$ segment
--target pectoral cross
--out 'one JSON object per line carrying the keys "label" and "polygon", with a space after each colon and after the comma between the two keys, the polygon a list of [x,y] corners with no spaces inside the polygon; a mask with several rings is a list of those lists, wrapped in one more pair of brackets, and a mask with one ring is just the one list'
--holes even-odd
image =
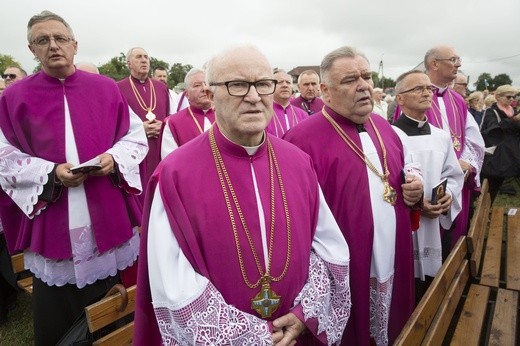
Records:
{"label": "pectoral cross", "polygon": [[280,305],[281,297],[276,294],[270,287],[269,280],[262,281],[262,288],[258,293],[251,301],[251,308],[255,310],[263,318],[270,318]]}

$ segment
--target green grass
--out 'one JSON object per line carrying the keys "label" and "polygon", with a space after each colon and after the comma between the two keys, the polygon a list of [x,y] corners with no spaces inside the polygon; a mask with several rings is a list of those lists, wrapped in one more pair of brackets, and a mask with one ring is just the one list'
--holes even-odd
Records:
{"label": "green grass", "polygon": [[20,292],[14,309],[9,312],[8,317],[8,321],[5,325],[0,327],[0,346],[6,346],[30,345],[34,344],[34,340],[32,320],[31,296],[25,292]]}

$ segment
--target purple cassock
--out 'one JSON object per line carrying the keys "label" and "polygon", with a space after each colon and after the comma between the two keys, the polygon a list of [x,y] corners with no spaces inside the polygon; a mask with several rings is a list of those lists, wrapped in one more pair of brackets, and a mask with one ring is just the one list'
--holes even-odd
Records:
{"label": "purple cassock", "polygon": [[[157,120],[162,121],[169,115],[170,107],[170,100],[169,91],[164,83],[148,78],[143,82],[131,76],[130,76],[117,83],[132,110],[145,122],[148,109],[143,108],[134,92],[130,83],[131,78],[139,94],[144,102],[144,106],[153,108],[152,111],[155,115]],[[161,159],[160,154],[161,139],[160,136],[157,138],[148,138],[149,151],[145,160],[141,163],[140,168],[143,189],[145,188],[150,177]],[[151,93],[150,82],[153,83],[154,92]]]}
{"label": "purple cassock", "polygon": [[[60,197],[51,203],[38,202],[39,195],[55,163],[66,163],[67,144],[65,138],[66,127],[65,116],[67,105],[80,162],[87,161],[113,147],[128,131],[130,126],[128,105],[113,81],[105,77],[77,70],[76,72],[62,81],[41,72],[32,75],[6,90],[0,99],[0,127],[10,145],[28,156],[15,162],[9,162],[7,149],[2,150],[3,160],[7,165],[3,173],[15,171],[8,189],[0,192],[1,218],[10,252],[28,250],[50,259],[68,259],[72,257],[69,222],[68,197],[69,190],[63,187]],[[97,248],[101,254],[132,238],[132,227],[140,225],[141,207],[137,197],[129,193],[122,193],[120,186],[116,186],[108,176],[90,177],[83,183]],[[24,188],[31,190],[31,199],[21,209],[14,202]],[[32,165],[32,178],[27,180],[22,179]],[[126,192],[138,192],[126,186]],[[66,94],[67,104],[63,102]]]}
{"label": "purple cassock", "polygon": [[271,120],[266,129],[267,132],[272,134],[280,138],[291,128],[308,117],[306,113],[301,109],[290,104],[284,108],[283,106],[275,102],[274,101],[273,106],[274,114]]}
{"label": "purple cassock", "polygon": [[[470,204],[470,197],[471,191],[480,191],[480,171],[484,156],[484,143],[477,124],[469,112],[465,100],[456,92],[452,88],[436,89],[432,99],[432,107],[425,113],[429,123],[438,128],[442,129],[450,134],[455,152],[458,159],[463,160],[471,164],[474,169],[468,176],[464,184],[462,191],[462,209],[455,221],[453,229],[451,231],[451,248],[455,245],[459,237],[467,234],[469,218]],[[393,117],[396,119],[401,115],[401,108],[397,107]]]}
{"label": "purple cassock", "polygon": [[[323,211],[317,181],[310,158],[296,147],[270,135],[252,156],[244,148],[226,139],[215,124],[213,128],[177,149],[160,163],[148,186],[141,243],[134,339],[134,345],[152,345],[163,344],[220,344],[271,345],[272,320],[293,311],[306,325],[309,331],[297,340],[300,345],[312,344],[318,340],[325,343],[340,339],[350,311],[350,301],[348,283],[348,248],[328,208],[327,219],[333,223],[327,238],[333,240],[330,248],[319,240]],[[270,239],[271,204],[268,141],[272,144],[283,183],[287,203],[285,208],[278,179],[274,174],[275,188],[274,207],[275,220],[271,275],[278,276],[283,272],[290,251],[287,270],[280,281],[271,281],[271,287],[281,298],[280,305],[271,317],[261,318],[252,307],[252,299],[259,291],[259,287],[249,288],[245,283],[237,254],[237,245],[230,219],[230,211],[226,204],[210,141],[212,134],[226,168],[261,265],[265,269],[264,242]],[[245,276],[256,283],[260,274],[241,221],[236,217],[238,241],[241,247]],[[261,219],[265,221],[266,239],[262,240]],[[324,247],[330,256],[322,256]],[[238,215],[235,206],[232,214]],[[287,229],[290,223],[290,239]],[[286,210],[291,220],[286,219]]]}
{"label": "purple cassock", "polygon": [[212,125],[215,121],[215,114],[213,109],[209,109],[206,113],[202,110],[192,105],[169,117],[167,121],[167,124],[178,146],[182,145],[204,132],[205,124],[205,118],[207,118]]}
{"label": "purple cassock", "polygon": [[291,104],[302,109],[303,110],[309,115],[311,115],[320,112],[324,104],[320,97],[316,97],[310,101],[303,99],[300,94],[300,96],[291,100]]}
{"label": "purple cassock", "polygon": [[[375,220],[381,215],[373,211],[374,199],[382,199],[380,191],[371,193],[366,164],[346,144],[322,113],[314,115],[287,132],[284,139],[298,146],[311,156],[326,200],[350,247],[351,259],[351,274],[352,312],[343,336],[342,345],[369,345],[372,336],[378,344],[392,343],[400,332],[414,309],[414,279],[412,251],[412,233],[410,221],[410,210],[403,201],[401,188],[404,163],[402,143],[387,121],[378,115],[370,115],[383,140],[386,150],[388,168],[390,172],[389,183],[396,191],[398,198],[395,206],[386,205],[395,221],[395,229],[389,229],[386,225],[392,223],[383,221],[378,232],[396,235],[389,240],[395,243],[395,249],[389,249],[383,245],[383,252],[393,250],[394,266],[388,270],[393,273],[393,287],[391,292],[386,292],[386,302],[379,296],[374,296],[374,279],[371,273],[371,265],[374,255]],[[326,106],[326,111],[365,154],[367,149],[362,145],[361,136],[355,123],[338,114]],[[364,125],[364,136],[369,136],[375,147],[374,156],[379,158],[383,166],[382,154],[378,139],[372,125],[367,121]],[[374,299],[384,305],[375,307],[379,312],[371,312],[371,303]],[[372,327],[377,335],[371,335]]]}

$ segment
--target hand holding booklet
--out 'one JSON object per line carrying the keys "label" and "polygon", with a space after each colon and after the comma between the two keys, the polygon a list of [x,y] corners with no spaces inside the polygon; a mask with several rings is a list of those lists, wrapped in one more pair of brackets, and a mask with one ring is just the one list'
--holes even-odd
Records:
{"label": "hand holding booklet", "polygon": [[432,188],[431,200],[431,204],[433,205],[438,203],[438,200],[444,196],[446,192],[447,182],[447,178],[444,178],[444,179]]}
{"label": "hand holding booklet", "polygon": [[84,173],[88,173],[91,171],[101,169],[101,165],[99,157],[96,157],[83,163],[77,165],[71,168],[70,169],[71,173],[73,174]]}

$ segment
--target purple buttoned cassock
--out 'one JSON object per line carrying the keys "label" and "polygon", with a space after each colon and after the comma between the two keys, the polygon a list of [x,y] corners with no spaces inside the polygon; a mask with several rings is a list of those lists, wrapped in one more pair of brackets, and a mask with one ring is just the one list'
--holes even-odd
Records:
{"label": "purple buttoned cassock", "polygon": [[[291,128],[308,117],[307,113],[300,108],[297,107],[290,104],[285,108],[281,105],[273,101],[273,107],[274,113],[272,118],[266,129],[267,132],[272,134],[280,138]],[[289,124],[289,128],[287,128],[286,115],[288,119]]]}
{"label": "purple buttoned cassock", "polygon": [[[136,78],[130,76],[117,83],[126,100],[131,108],[143,121],[147,121],[146,116],[149,110],[143,110],[136,97],[130,83],[131,77],[137,90],[144,101],[146,106],[150,106],[150,80],[153,84],[156,97],[156,106],[153,111],[157,120],[162,121],[169,115],[170,103],[169,91],[164,83],[148,78],[143,84]],[[141,182],[144,189],[147,185],[148,180],[157,166],[161,159],[161,135],[157,138],[148,138],[149,151],[145,159],[140,165]]]}
{"label": "purple buttoned cassock", "polygon": [[[311,156],[325,198],[350,248],[351,263],[350,268],[352,303],[351,315],[343,336],[342,345],[370,345],[370,323],[370,271],[374,230],[373,226],[370,193],[366,164],[348,147],[329,122],[320,111],[287,132],[284,139],[298,146]],[[385,119],[373,113],[371,118],[379,131],[386,147],[388,168],[390,172],[389,183],[396,191],[398,198],[395,206],[396,222],[395,268],[389,321],[389,343],[393,343],[413,311],[414,305],[414,284],[412,234],[410,219],[410,210],[403,201],[401,188],[402,180],[401,172],[404,166],[403,148],[400,139]],[[326,110],[356,144],[361,147],[361,140],[355,124],[326,106]],[[382,155],[376,134],[370,123],[366,122],[364,126],[376,147],[381,159]]]}
{"label": "purple buttoned cassock", "polygon": [[317,113],[321,111],[324,104],[323,102],[319,97],[315,97],[313,100],[309,101],[304,99],[300,96],[292,100],[291,99],[291,104],[302,109],[309,115],[311,115]]}
{"label": "purple buttoned cassock", "polygon": [[190,106],[170,116],[166,121],[177,145],[180,146],[201,134],[200,130],[194,122],[189,110],[190,108],[201,130],[204,130],[204,119],[207,117],[211,124],[215,122],[215,113],[213,109],[209,109],[206,113],[202,110],[190,104]]}
{"label": "purple buttoned cassock", "polygon": [[[446,107],[446,111],[450,129],[450,136],[452,131],[457,135],[460,143],[460,150],[454,149],[458,160],[464,149],[466,141],[465,140],[466,118],[468,114],[468,109],[465,100],[456,92],[452,88],[448,88],[441,94],[434,94],[432,98],[432,107],[426,112],[426,116],[430,124],[443,130],[442,117],[439,113],[439,102],[438,98],[441,96]],[[465,182],[462,191],[462,209],[455,221],[455,226],[451,231],[451,249],[455,245],[460,236],[467,234],[469,218],[470,204],[470,199],[471,191],[478,191],[479,189],[475,184],[475,172],[471,172]],[[398,105],[394,114],[396,120],[402,112]]]}
{"label": "purple buttoned cassock", "polygon": [[[66,162],[65,121],[65,111],[64,94],[66,96],[80,162],[86,161],[108,150],[129,131],[129,116],[128,105],[118,89],[116,83],[106,77],[77,70],[74,74],[61,81],[48,75],[42,71],[26,78],[6,90],[0,99],[0,126],[8,142],[25,154],[60,164]],[[1,216],[10,253],[27,249],[48,258],[55,259],[68,259],[72,257],[69,232],[68,189],[64,188],[58,200],[48,204],[41,214],[29,219],[2,190],[0,194]],[[93,231],[99,251],[103,253],[129,240],[132,235],[132,227],[140,225],[141,207],[136,197],[122,192],[120,188],[113,185],[108,176],[90,178],[84,181],[84,185]]]}

